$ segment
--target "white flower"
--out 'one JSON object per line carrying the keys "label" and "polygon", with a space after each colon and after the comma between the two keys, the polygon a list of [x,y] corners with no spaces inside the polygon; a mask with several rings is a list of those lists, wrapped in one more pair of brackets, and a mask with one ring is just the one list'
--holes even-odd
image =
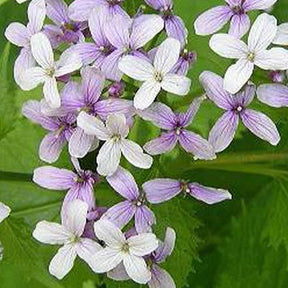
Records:
{"label": "white flower", "polygon": [[233,94],[237,93],[245,84],[250,78],[253,72],[255,65],[265,70],[284,70],[288,69],[288,51],[282,48],[274,48],[267,50],[268,46],[273,42],[277,32],[277,19],[274,17],[265,13],[258,16],[258,17],[252,27],[248,39],[248,46],[242,41],[228,34],[218,34],[213,36],[210,41],[210,48],[223,57],[233,59],[239,59],[236,63],[228,68],[224,78],[224,89]]}
{"label": "white flower", "polygon": [[90,263],[91,268],[97,273],[104,273],[110,271],[120,264],[123,263],[128,276],[137,283],[144,284],[151,280],[151,273],[148,268],[143,256],[147,255],[154,251],[158,246],[158,241],[155,235],[151,233],[145,233],[130,237],[129,239],[126,239],[124,235],[119,228],[118,228],[112,223],[106,220],[99,220],[94,224],[94,228],[97,238],[104,241],[107,246],[102,250],[98,252],[91,258]]}
{"label": "white flower", "polygon": [[145,169],[149,169],[152,165],[153,159],[152,157],[144,153],[142,148],[136,143],[130,140],[124,138],[128,137],[129,127],[123,114],[119,114],[109,115],[106,122],[106,127],[101,120],[82,111],[77,118],[77,125],[84,130],[87,135],[92,135],[105,142],[101,148],[97,157],[97,162],[98,166],[97,169],[98,173],[104,176],[110,176],[116,171],[119,165],[122,153],[127,160],[132,164],[137,167]]}
{"label": "white flower", "polygon": [[278,27],[276,36],[273,41],[273,44],[287,46],[288,44],[288,23],[284,23],[278,26]]}
{"label": "white flower", "polygon": [[50,273],[59,279],[61,279],[67,275],[72,268],[77,255],[89,264],[90,257],[103,248],[97,243],[87,238],[81,238],[85,227],[88,207],[87,203],[79,200],[73,200],[67,207],[66,216],[62,216],[62,226],[61,224],[44,221],[38,223],[33,233],[33,237],[42,243],[56,245],[65,245],[60,248],[50,263],[49,268]]}
{"label": "white flower", "polygon": [[61,104],[61,101],[57,86],[57,82],[56,78],[70,73],[74,71],[79,69],[82,65],[81,59],[79,55],[75,53],[63,53],[60,58],[59,61],[55,62],[52,48],[49,40],[45,34],[41,33],[37,33],[31,37],[31,48],[32,54],[36,61],[41,67],[35,67],[28,69],[23,73],[22,78],[22,86],[24,90],[29,90],[33,89],[39,85],[40,83],[44,83],[43,89],[43,93],[46,100],[49,105],[53,108],[59,108]]}
{"label": "white flower", "polygon": [[170,72],[173,67],[179,59],[181,45],[179,41],[173,38],[168,38],[158,48],[152,65],[148,60],[130,55],[123,57],[119,63],[119,69],[131,78],[144,82],[136,94],[134,100],[134,104],[135,108],[143,110],[149,107],[154,101],[161,89],[174,94],[182,96],[188,94],[191,84],[191,80],[187,77],[174,74]]}
{"label": "white flower", "polygon": [[11,211],[11,209],[7,206],[4,204],[0,202],[0,223],[6,218],[8,217]]}

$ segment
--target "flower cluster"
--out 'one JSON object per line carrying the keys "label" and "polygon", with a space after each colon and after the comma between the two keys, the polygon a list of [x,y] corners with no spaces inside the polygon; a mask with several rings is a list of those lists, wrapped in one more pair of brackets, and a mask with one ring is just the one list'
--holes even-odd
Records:
{"label": "flower cluster", "polygon": [[[154,205],[167,201],[182,193],[208,204],[213,204],[233,198],[227,190],[206,187],[187,180],[162,178],[151,179],[138,185],[130,172],[119,165],[126,160],[135,167],[149,170],[153,164],[153,156],[170,152],[177,144],[196,159],[212,160],[232,142],[240,119],[254,135],[276,146],[281,139],[276,126],[264,113],[248,108],[257,93],[259,100],[274,107],[288,106],[288,92],[287,83],[262,85],[257,88],[250,80],[255,67],[280,73],[288,69],[288,50],[270,45],[288,45],[287,23],[278,27],[276,18],[265,13],[260,15],[251,27],[246,45],[240,38],[248,32],[250,25],[247,11],[268,8],[278,0],[252,1],[225,0],[228,5],[214,8],[199,16],[195,23],[196,33],[203,35],[213,34],[231,20],[230,34],[215,34],[210,41],[210,48],[222,57],[238,60],[226,72],[224,79],[210,71],[204,71],[199,77],[206,94],[193,99],[186,112],[174,111],[162,100],[171,93],[182,97],[190,93],[191,81],[187,76],[190,66],[196,59],[196,54],[187,50],[187,38],[188,32],[182,19],[174,14],[172,0],[144,0],[155,14],[145,14],[145,9],[139,9],[135,15],[131,15],[123,8],[124,0],[75,0],[68,6],[64,0],[31,0],[28,7],[28,24],[13,23],[8,26],[5,32],[6,39],[22,48],[14,66],[14,79],[21,89],[29,91],[39,86],[43,89],[43,99],[25,102],[22,111],[25,117],[42,126],[47,132],[39,147],[39,158],[50,165],[58,160],[63,149],[68,149],[75,171],[48,166],[35,168],[33,181],[43,188],[67,191],[61,210],[61,224],[44,221],[38,223],[33,233],[34,238],[43,243],[62,246],[51,262],[49,272],[61,280],[72,268],[77,255],[86,262],[95,273],[105,273],[112,279],[119,281],[131,279],[138,283],[156,287],[172,288],[176,286],[171,276],[159,266],[172,253],[176,239],[176,232],[168,226],[164,242],[160,241],[152,231],[157,219],[152,210]],[[208,140],[189,130],[190,125],[204,101],[210,100],[225,112],[211,130]],[[135,117],[150,122],[161,130],[161,135],[142,146],[129,139],[129,132],[133,129]],[[97,207],[93,188],[101,181],[107,182],[110,187],[123,197],[123,201],[111,207]],[[81,169],[81,160],[92,152],[96,157],[93,171]],[[0,220],[8,215],[10,209],[0,204]],[[283,74],[282,80],[287,82]]]}

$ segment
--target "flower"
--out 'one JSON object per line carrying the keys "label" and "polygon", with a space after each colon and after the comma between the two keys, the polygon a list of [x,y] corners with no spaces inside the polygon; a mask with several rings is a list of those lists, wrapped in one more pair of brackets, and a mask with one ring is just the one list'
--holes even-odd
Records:
{"label": "flower", "polygon": [[196,34],[201,35],[208,35],[213,34],[218,31],[227,23],[231,21],[230,25],[229,34],[234,36],[237,38],[242,38],[248,31],[250,27],[250,20],[247,12],[254,10],[264,10],[269,8],[277,2],[277,0],[225,0],[226,4],[225,6],[218,6],[210,9],[199,16],[196,20],[194,24]]}
{"label": "flower", "polygon": [[88,206],[85,202],[79,200],[75,200],[66,208],[69,210],[66,217],[62,217],[62,224],[44,221],[39,222],[33,232],[33,237],[37,240],[42,243],[56,245],[64,245],[58,251],[50,263],[49,267],[49,271],[51,274],[59,279],[63,279],[70,271],[73,267],[77,255],[86,262],[89,263],[91,256],[103,248],[100,245],[94,241],[88,238],[81,238],[86,222],[86,218]]}
{"label": "flower", "polygon": [[0,223],[6,218],[8,217],[11,211],[11,209],[7,206],[1,202],[0,203]]}
{"label": "flower", "polygon": [[68,190],[68,191],[63,202],[63,207],[65,211],[68,204],[76,199],[80,200],[87,203],[88,207],[88,211],[92,211],[95,207],[95,200],[93,186],[99,179],[98,175],[89,171],[90,170],[85,171],[81,169],[78,161],[76,158],[72,158],[72,162],[77,173],[66,169],[62,169],[50,166],[46,166],[40,167],[34,170],[33,179],[34,183],[38,184],[38,185],[47,189],[58,190]]}
{"label": "flower", "polygon": [[55,62],[54,61],[53,51],[50,42],[45,34],[41,33],[37,33],[31,37],[31,48],[32,54],[36,61],[40,66],[27,69],[21,76],[22,86],[24,90],[29,90],[33,89],[39,85],[40,83],[44,83],[43,89],[43,93],[46,100],[49,105],[53,108],[59,108],[61,105],[61,99],[58,91],[56,78],[73,72],[79,69],[82,65],[80,57],[75,53],[70,54],[64,52],[60,58],[59,61]]}
{"label": "flower", "polygon": [[122,58],[119,63],[119,68],[123,73],[136,80],[144,82],[136,94],[134,100],[134,104],[135,108],[143,110],[149,107],[154,101],[161,89],[174,94],[182,96],[187,95],[190,89],[191,81],[189,78],[172,73],[169,72],[177,62],[179,58],[181,46],[178,40],[172,38],[168,38],[158,48],[154,59],[153,66],[148,60],[137,57],[136,56],[128,55]]}
{"label": "flower", "polygon": [[232,195],[227,190],[219,189],[203,186],[197,183],[189,183],[186,181],[169,179],[167,178],[160,178],[148,181],[143,184],[143,188],[145,191],[147,200],[153,204],[157,204],[171,199],[178,195],[182,192],[186,195],[188,194],[196,199],[201,201],[209,205],[232,199]]}
{"label": "flower", "polygon": [[42,112],[42,107],[45,107],[44,103],[36,100],[29,100],[23,104],[22,110],[22,114],[33,122],[41,125],[45,129],[50,132],[45,136],[41,142],[39,149],[39,153],[40,159],[48,163],[52,163],[58,160],[59,157],[63,148],[70,139],[75,129],[76,115],[71,113],[66,113],[66,111],[61,111],[60,109],[61,114],[59,116],[57,111],[55,109],[48,112],[52,114],[48,116]]}
{"label": "flower", "polygon": [[261,102],[276,108],[284,107],[288,107],[288,88],[286,85],[280,84],[263,84],[258,87],[257,92],[257,97]]}
{"label": "flower", "polygon": [[241,119],[244,125],[255,135],[273,145],[277,145],[280,140],[280,136],[276,126],[269,117],[264,114],[246,107],[253,101],[256,89],[254,85],[247,85],[244,90],[234,95],[231,94],[224,90],[223,85],[223,79],[213,72],[205,71],[200,76],[200,81],[205,90],[208,97],[211,100],[219,107],[225,110],[225,112],[222,117],[218,120],[210,132],[209,137],[209,141],[214,147],[216,152],[221,152],[229,146],[233,139],[239,123],[239,119]]}
{"label": "flower", "polygon": [[164,21],[166,33],[167,33],[168,37],[174,38],[180,41],[182,47],[184,47],[187,41],[188,30],[187,30],[183,21],[179,16],[174,15],[173,8],[173,0],[145,0],[146,3],[150,6],[156,10],[160,12]]}
{"label": "flower", "polygon": [[[157,249],[151,253],[147,258],[146,256],[146,261],[150,270],[152,275],[151,280],[147,283],[150,288],[160,287],[167,288],[176,288],[175,282],[168,272],[160,267],[159,264],[163,263],[172,253],[174,249],[176,237],[176,233],[172,228],[168,227],[166,230],[166,233],[164,243],[159,240],[159,245]],[[117,267],[107,273],[108,277],[114,280],[119,281],[129,280],[131,278],[126,274],[125,268],[123,264],[119,264]]]}
{"label": "flower", "polygon": [[[22,84],[21,77],[22,73],[27,69],[35,66],[35,61],[31,52],[30,44],[30,40],[33,35],[41,31],[44,21],[46,15],[45,2],[44,0],[32,0],[28,7],[28,23],[26,27],[23,24],[16,22],[11,23],[5,30],[5,37],[13,44],[22,48],[18,57],[15,62],[14,71],[14,78],[17,84],[22,88]],[[17,3],[23,3],[23,1]]]}
{"label": "flower", "polygon": [[113,189],[126,199],[125,201],[119,203],[108,209],[108,211],[101,217],[112,222],[116,225],[121,228],[125,226],[135,216],[135,228],[138,233],[142,233],[151,232],[151,228],[152,224],[156,223],[155,216],[153,212],[148,208],[145,194],[145,190],[139,191],[138,187],[135,181],[133,175],[129,171],[119,167],[113,175],[106,178],[107,181]]}
{"label": "flower", "polygon": [[194,52],[186,51],[188,50],[184,49],[181,54],[177,62],[171,70],[170,72],[180,75],[182,75],[186,76],[192,64],[194,64],[197,60],[197,54]]}
{"label": "flower", "polygon": [[201,104],[205,98],[203,97],[199,97],[194,100],[186,113],[175,113],[167,106],[163,103],[157,102],[153,104],[148,108],[142,111],[138,111],[138,115],[147,121],[152,121],[152,123],[163,130],[164,130],[159,138],[153,139],[144,145],[144,150],[151,155],[157,155],[171,151],[179,141],[180,144],[186,152],[194,154],[196,158],[210,160],[216,157],[214,150],[210,143],[199,135],[187,130],[186,128],[193,120]]}
{"label": "flower", "polygon": [[144,233],[133,236],[127,239],[126,238],[119,228],[116,227],[112,222],[105,220],[99,220],[94,225],[95,233],[97,238],[105,242],[106,246],[104,249],[96,253],[90,260],[90,265],[94,272],[99,273],[104,273],[110,271],[121,263],[123,264],[127,273],[132,280],[140,284],[145,284],[151,280],[151,273],[148,268],[143,256],[148,255],[158,247],[158,241],[155,235],[151,233]]}
{"label": "flower", "polygon": [[141,147],[133,141],[126,139],[129,133],[129,127],[124,114],[117,114],[109,115],[106,122],[106,125],[100,120],[95,117],[90,115],[85,112],[81,112],[77,119],[77,125],[84,130],[87,135],[95,135],[99,140],[105,141],[104,145],[100,149],[97,158],[97,163],[98,165],[97,170],[100,175],[109,176],[113,174],[117,169],[119,165],[122,153],[127,160],[132,164],[137,167],[145,169],[149,169],[152,165],[153,159],[152,157],[144,153]]}
{"label": "flower", "polygon": [[273,44],[287,46],[288,44],[288,23],[284,23],[280,25],[279,24],[276,35],[273,41]]}
{"label": "flower", "polygon": [[44,26],[44,32],[48,37],[51,43],[53,48],[57,48],[60,44],[65,43],[72,43],[74,44],[79,42],[84,41],[85,38],[82,32],[86,27],[87,29],[87,24],[83,22],[75,22],[70,19],[69,10],[68,5],[62,0],[47,0],[47,17],[51,20],[56,24],[49,24]]}
{"label": "flower", "polygon": [[123,75],[121,71],[118,68],[118,64],[122,56],[127,54],[142,58],[146,56],[142,53],[140,49],[146,45],[156,35],[164,28],[164,23],[161,17],[157,15],[141,15],[133,19],[128,18],[124,18],[120,16],[114,17],[112,21],[107,22],[104,30],[106,36],[111,44],[116,48],[111,54],[107,56],[103,63],[102,70],[107,78],[117,81],[120,81]]}
{"label": "flower", "polygon": [[284,70],[288,69],[288,51],[282,48],[274,48],[267,50],[268,46],[272,43],[276,35],[277,29],[277,21],[275,17],[264,13],[259,16],[258,17],[252,26],[250,32],[248,39],[248,45],[233,36],[226,34],[218,34],[211,37],[210,44],[211,49],[222,57],[234,59],[239,59],[234,65],[230,66],[226,72],[224,79],[224,89],[233,94],[238,92],[250,78],[253,73],[255,65],[265,70]]}

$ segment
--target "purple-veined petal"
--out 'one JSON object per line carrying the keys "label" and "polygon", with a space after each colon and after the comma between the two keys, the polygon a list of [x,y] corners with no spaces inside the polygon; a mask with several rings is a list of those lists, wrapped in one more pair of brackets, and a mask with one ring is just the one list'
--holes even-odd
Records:
{"label": "purple-veined petal", "polygon": [[160,10],[159,11],[166,8],[167,10],[167,7],[172,7],[173,3],[172,4],[172,0],[145,0],[146,3],[150,6],[156,10]]}
{"label": "purple-veined petal", "polygon": [[129,132],[129,127],[128,127],[126,118],[124,114],[112,114],[107,117],[106,124],[107,130],[108,130],[110,135],[118,135],[125,138],[126,137],[128,136]]}
{"label": "purple-veined petal", "polygon": [[101,62],[105,59],[103,58],[102,60],[103,55],[102,57],[103,54],[99,49],[94,43],[79,43],[75,45],[73,51],[79,55],[83,64],[83,65],[87,65],[91,64],[96,61],[96,60],[102,58]]}
{"label": "purple-veined petal", "polygon": [[238,126],[239,121],[239,117],[237,114],[232,111],[227,111],[220,117],[211,130],[209,134],[209,142],[214,148],[216,153],[221,152],[227,148],[233,140],[234,137]]}
{"label": "purple-veined petal", "polygon": [[267,141],[272,145],[276,146],[279,142],[280,140],[280,136],[276,126],[270,118],[264,114],[260,112],[249,109],[247,109],[241,114],[241,118],[242,120],[244,125],[254,134],[261,139]]}
{"label": "purple-veined petal", "polygon": [[230,25],[229,34],[230,34],[240,39],[241,38],[247,33],[250,27],[250,20],[248,15],[246,14],[235,14],[237,15],[233,15]]}
{"label": "purple-veined petal", "polygon": [[22,24],[21,23],[13,22],[15,23],[11,23],[6,29],[5,32],[5,36],[8,40],[9,41],[15,45],[21,47],[29,47],[29,43],[30,37],[28,29]]}
{"label": "purple-veined petal", "polygon": [[97,0],[75,0],[69,7],[69,15],[72,20],[77,21],[84,21],[88,20],[89,17],[95,7],[97,6],[98,2]]}
{"label": "purple-veined petal", "polygon": [[60,108],[61,104],[61,100],[58,89],[57,85],[57,81],[55,77],[47,77],[47,78],[44,83],[43,88],[43,93],[44,97],[48,104],[51,108]]}
{"label": "purple-veined petal", "polygon": [[129,245],[129,252],[136,256],[143,256],[148,255],[157,249],[158,245],[158,241],[155,234],[151,233],[141,233],[141,234],[129,237],[127,241]]}
{"label": "purple-veined petal", "polygon": [[70,21],[69,17],[68,16],[68,7],[66,3],[62,0],[50,0],[48,1],[47,2],[47,17],[59,26],[63,25],[63,23],[69,23]]}
{"label": "purple-veined petal", "polygon": [[133,176],[128,170],[124,169],[120,166],[115,173],[111,176],[108,176],[106,179],[110,186],[123,197],[127,199],[132,201],[136,200],[139,196],[139,192],[138,187],[135,181]]}
{"label": "purple-veined petal", "polygon": [[55,76],[58,77],[71,73],[81,68],[82,64],[81,56],[71,50],[71,53],[66,53],[64,52],[57,63],[57,68],[55,72]]}
{"label": "purple-veined petal", "polygon": [[255,96],[256,90],[256,86],[252,83],[248,83],[242,90],[235,95],[231,96],[233,97],[231,98],[234,104],[234,108],[238,106],[236,105],[240,105],[243,108],[249,106],[253,100]]}
{"label": "purple-veined petal", "polygon": [[187,130],[183,130],[179,138],[179,142],[183,148],[186,152],[191,153],[198,159],[203,159],[208,160],[215,159],[215,153],[214,149],[210,143],[199,135]]}
{"label": "purple-veined petal", "polygon": [[113,280],[118,281],[122,281],[129,280],[130,278],[127,273],[123,264],[123,262],[118,265],[118,266],[111,270],[107,272],[107,277]]}
{"label": "purple-veined petal", "polygon": [[174,74],[166,74],[163,78],[163,80],[161,84],[162,89],[166,91],[180,96],[184,96],[188,94],[190,90],[191,85],[191,81],[188,77],[180,75]]}
{"label": "purple-veined petal", "polygon": [[27,10],[29,22],[27,26],[27,27],[30,31],[33,34],[41,31],[41,30],[43,26],[46,15],[46,13],[45,0],[38,0],[34,1],[31,1],[28,7],[28,12]]}
{"label": "purple-veined petal", "polygon": [[196,20],[194,24],[195,31],[197,35],[209,35],[213,34],[221,29],[229,20],[233,14],[229,6],[219,6],[211,9],[205,12],[199,16]]}
{"label": "purple-veined petal", "polygon": [[147,199],[150,203],[155,204],[161,203],[169,200],[173,198],[179,194],[182,190],[181,184],[180,181],[176,180],[168,179],[155,179],[145,182],[142,187],[145,193]]}
{"label": "purple-veined petal", "polygon": [[257,96],[260,101],[264,103],[273,107],[279,108],[282,107],[288,107],[288,87],[284,85],[280,84],[263,84],[258,87],[257,92]]}
{"label": "purple-veined petal", "polygon": [[148,154],[153,155],[158,155],[169,152],[174,149],[174,148],[177,143],[178,139],[174,131],[167,133],[163,133],[160,137],[153,139],[146,143],[143,148]]}
{"label": "purple-veined petal", "polygon": [[269,8],[277,2],[277,0],[251,0],[247,1],[244,1],[243,6],[243,7],[246,11],[255,10],[264,10]]}
{"label": "purple-veined petal", "polygon": [[188,31],[186,27],[185,26],[184,21],[178,16],[172,15],[166,19],[165,22],[165,29],[168,37],[174,38],[180,41],[182,49],[186,44],[187,42]]}
{"label": "purple-veined petal", "polygon": [[121,72],[123,72],[120,68],[121,59],[123,55],[124,54],[122,49],[117,49],[114,51],[105,58],[101,66],[102,71],[106,78],[107,78],[114,81],[120,81],[122,77],[123,73]]}
{"label": "purple-veined petal", "polygon": [[69,189],[74,185],[76,184],[74,179],[77,179],[77,175],[73,172],[69,170],[65,169],[62,169],[50,166],[45,166],[37,168],[34,171],[33,177],[33,181],[40,186],[48,189],[57,190],[65,190]]}
{"label": "purple-veined petal", "polygon": [[188,185],[190,190],[190,195],[197,199],[206,203],[210,205],[213,204],[221,202],[225,200],[229,200],[232,199],[232,195],[227,190],[219,189],[212,188],[203,186],[197,183],[192,183]]}
{"label": "purple-veined petal", "polygon": [[156,223],[156,219],[154,214],[147,206],[143,205],[139,207],[138,207],[135,214],[135,226],[137,233],[144,233],[151,232],[151,226]]}
{"label": "purple-veined petal", "polygon": [[152,276],[150,281],[148,283],[149,288],[176,288],[176,285],[173,279],[169,273],[165,270],[159,267],[158,265],[154,264],[151,269]]}

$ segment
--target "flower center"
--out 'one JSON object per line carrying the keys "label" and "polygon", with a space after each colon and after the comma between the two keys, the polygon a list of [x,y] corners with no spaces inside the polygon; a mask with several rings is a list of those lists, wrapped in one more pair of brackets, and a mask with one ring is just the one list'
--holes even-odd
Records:
{"label": "flower center", "polygon": [[52,68],[47,68],[45,72],[46,72],[46,73],[49,77],[53,77],[55,73],[55,68],[54,68],[50,67]]}
{"label": "flower center", "polygon": [[182,128],[181,127],[177,127],[175,131],[176,135],[180,136],[179,135],[181,134],[182,130]]}
{"label": "flower center", "polygon": [[254,62],[255,58],[255,53],[251,52],[250,51],[247,55],[247,59],[252,62]]}
{"label": "flower center", "polygon": [[115,135],[113,135],[112,138],[114,141],[114,142],[118,142],[121,138],[121,135],[117,134]]}
{"label": "flower center", "polygon": [[126,241],[126,243],[124,243],[121,250],[122,250],[122,252],[128,253],[129,251],[129,245]]}
{"label": "flower center", "polygon": [[156,72],[155,71],[154,76],[155,81],[160,82],[162,82],[163,78],[163,76],[161,72]]}
{"label": "flower center", "polygon": [[232,10],[234,13],[239,15],[240,14],[244,14],[245,12],[242,6],[239,5],[234,7],[233,6]]}

